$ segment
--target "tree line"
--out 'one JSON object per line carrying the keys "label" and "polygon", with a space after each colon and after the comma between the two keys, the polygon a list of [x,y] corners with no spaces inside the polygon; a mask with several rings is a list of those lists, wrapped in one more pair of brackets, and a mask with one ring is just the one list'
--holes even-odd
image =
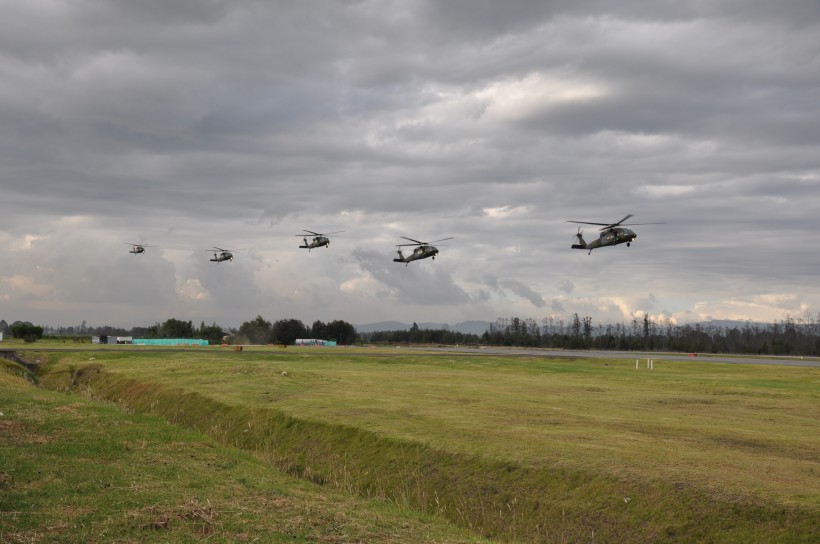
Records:
{"label": "tree line", "polygon": [[360,333],[362,341],[374,343],[383,343],[394,344],[398,343],[409,344],[475,344],[479,343],[479,336],[475,334],[457,332],[446,329],[420,329],[415,321],[409,329],[384,331],[377,331],[365,333]]}
{"label": "tree line", "polygon": [[341,345],[353,344],[358,341],[358,335],[353,325],[340,319],[327,323],[317,320],[308,328],[302,321],[295,319],[286,319],[278,320],[272,323],[261,316],[257,316],[254,320],[243,323],[237,330],[238,338],[248,340],[244,343],[257,344],[283,344],[287,345],[294,344],[297,339],[313,339],[332,340]]}
{"label": "tree line", "polygon": [[696,353],[724,353],[778,355],[820,356],[820,313],[815,317],[807,313],[799,319],[786,315],[782,320],[767,324],[746,322],[741,325],[691,324],[678,325],[670,321],[654,321],[648,315],[633,318],[631,322],[603,325],[594,323],[590,316],[580,316],[576,313],[566,321],[549,317],[538,323],[534,319],[508,318],[497,319],[480,338],[480,342],[493,345],[543,347],[573,349],[632,350],[670,351]]}
{"label": "tree line", "polygon": [[723,353],[777,355],[820,356],[820,313],[815,317],[807,313],[798,320],[788,315],[784,319],[768,324],[745,322],[741,325],[691,324],[678,325],[670,321],[655,321],[648,315],[633,318],[629,323],[596,324],[591,316],[581,316],[575,312],[568,320],[546,317],[539,322],[532,318],[499,318],[481,335],[461,333],[443,329],[420,329],[415,322],[410,329],[371,332],[361,334],[362,340],[367,342],[397,344],[453,344],[552,348],[559,349],[585,349],[639,351],[665,351],[695,353]]}
{"label": "tree line", "polygon": [[0,322],[0,331],[21,339],[25,333],[33,341],[43,336],[63,338],[71,338],[97,336],[129,336],[141,338],[161,338],[204,339],[212,343],[251,344],[294,344],[297,339],[311,339],[332,340],[341,345],[353,344],[360,340],[353,324],[340,320],[335,320],[327,323],[317,320],[309,327],[297,319],[283,319],[272,322],[266,320],[260,315],[254,319],[243,323],[238,329],[222,327],[215,322],[208,326],[203,320],[197,328],[193,322],[172,318],[147,327],[134,327],[130,329],[108,326],[88,326],[84,320],[80,326],[58,327],[43,327],[17,321],[9,326],[4,320]]}
{"label": "tree line", "polygon": [[191,321],[172,319],[147,327],[144,338],[196,338],[207,339],[211,343],[228,342],[234,344],[281,344],[290,345],[295,343],[297,339],[305,339],[309,338],[327,340],[333,340],[342,345],[355,343],[358,339],[354,325],[338,319],[327,323],[317,320],[309,328],[301,320],[290,318],[271,322],[259,315],[254,319],[242,323],[238,329],[224,329],[215,323],[207,326],[203,321],[197,329]]}
{"label": "tree line", "polygon": [[613,350],[640,351],[644,350],[686,352],[813,356],[820,356],[820,314],[813,316],[808,313],[796,319],[787,314],[782,320],[767,324],[746,322],[741,325],[691,324],[677,324],[666,320],[656,321],[647,316],[633,318],[629,323],[595,324],[592,317],[574,314],[567,320],[547,316],[539,322],[532,318],[499,318],[481,335],[462,333],[445,329],[420,329],[415,322],[409,329],[358,333],[352,324],[337,319],[328,323],[316,321],[309,327],[298,319],[283,319],[271,322],[260,316],[245,322],[237,329],[220,327],[215,322],[208,326],[204,321],[197,327],[190,321],[171,319],[150,326],[127,329],[108,326],[90,327],[84,322],[78,327],[45,327],[17,320],[11,325],[0,319],[0,331],[7,335],[32,341],[44,336],[70,337],[98,335],[158,338],[201,338],[213,343],[229,342],[236,344],[293,344],[298,337],[333,340],[342,345],[363,342],[397,344],[453,344]]}
{"label": "tree line", "polygon": [[0,320],[0,331],[5,335],[11,335],[12,338],[22,339],[27,342],[33,342],[43,337],[44,330],[42,326],[32,324],[31,322],[15,321],[10,325],[4,320]]}

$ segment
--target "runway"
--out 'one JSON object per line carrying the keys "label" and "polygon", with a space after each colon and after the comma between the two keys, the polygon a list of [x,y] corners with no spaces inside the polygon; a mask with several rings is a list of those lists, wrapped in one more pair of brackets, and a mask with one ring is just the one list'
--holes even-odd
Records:
{"label": "runway", "polygon": [[647,359],[665,361],[734,364],[768,365],[783,366],[794,366],[820,368],[820,358],[809,358],[778,356],[757,356],[702,354],[687,354],[663,352],[607,351],[593,350],[572,350],[494,347],[484,347],[477,349],[473,347],[436,347],[434,348],[413,348],[427,351],[502,356],[520,356],[554,358],[621,359],[634,360],[639,359],[643,362]]}

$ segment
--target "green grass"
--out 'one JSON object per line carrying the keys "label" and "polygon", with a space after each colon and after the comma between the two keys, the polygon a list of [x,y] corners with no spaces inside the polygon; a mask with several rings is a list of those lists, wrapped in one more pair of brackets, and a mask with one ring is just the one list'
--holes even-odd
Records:
{"label": "green grass", "polygon": [[73,542],[362,542],[391,543],[416,542],[483,542],[478,538],[437,519],[379,501],[357,499],[348,494],[281,474],[247,452],[224,446],[197,432],[174,426],[154,416],[129,414],[109,404],[35,388],[24,379],[0,372],[0,543]]}
{"label": "green grass", "polygon": [[[235,353],[215,348],[189,352],[143,353],[131,350],[40,355],[53,361],[42,380],[54,388],[69,387],[109,398],[136,410],[154,413],[255,453],[268,462],[307,479],[447,517],[494,538],[535,541],[588,541],[594,531],[600,541],[812,542],[819,536],[816,521],[820,512],[820,402],[820,372],[810,368],[656,362],[654,371],[634,369],[634,361],[537,359],[414,353],[407,351],[385,351],[261,349]],[[100,371],[79,371],[92,364]]]}

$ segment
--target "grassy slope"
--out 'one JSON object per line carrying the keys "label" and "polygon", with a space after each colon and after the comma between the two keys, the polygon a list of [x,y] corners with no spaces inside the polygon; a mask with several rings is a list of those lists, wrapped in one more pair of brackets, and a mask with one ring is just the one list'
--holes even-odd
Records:
{"label": "grassy slope", "polygon": [[[655,371],[635,370],[631,362],[477,358],[419,355],[400,358],[345,356],[345,352],[295,351],[224,353],[212,350],[193,354],[88,353],[65,356],[56,371],[89,362],[104,364],[105,371],[194,393],[223,404],[252,410],[243,415],[274,429],[262,407],[306,421],[319,421],[374,433],[372,437],[428,446],[414,455],[434,460],[449,469],[481,459],[455,481],[440,480],[439,485],[464,487],[466,495],[485,485],[477,478],[484,471],[516,473],[518,481],[496,480],[514,491],[494,496],[508,511],[505,520],[487,520],[474,498],[431,496],[437,489],[416,492],[409,502],[448,500],[451,517],[495,535],[514,536],[509,517],[530,517],[522,526],[530,537],[538,524],[530,519],[541,516],[540,527],[560,525],[567,517],[605,534],[651,537],[662,533],[668,539],[714,538],[718,530],[725,531],[726,540],[771,541],[776,535],[785,542],[817,536],[808,520],[816,517],[820,503],[818,421],[818,371],[810,369],[657,362]],[[281,461],[289,455],[304,467],[306,454],[267,445],[259,439],[249,447],[274,449]],[[316,453],[309,463],[322,480],[341,479]],[[542,494],[551,511],[519,512],[517,504],[533,505],[532,490]],[[413,480],[421,460],[403,460],[400,468]],[[329,428],[312,428],[316,441],[333,442]],[[385,494],[397,491],[386,476],[381,483],[371,481],[364,487],[382,487]],[[230,440],[227,420],[224,429],[204,429]],[[351,484],[361,491],[362,468]],[[343,447],[364,456],[367,448]],[[382,454],[396,446],[381,444]],[[379,465],[378,451],[370,464]],[[462,458],[441,456],[442,451]]]}
{"label": "grassy slope", "polygon": [[156,417],[128,414],[111,405],[35,388],[31,384],[0,369],[0,542],[253,542],[480,542],[477,538],[437,520],[392,507],[382,502],[357,500],[346,494],[280,474],[245,452],[228,448],[201,434],[167,424]]}

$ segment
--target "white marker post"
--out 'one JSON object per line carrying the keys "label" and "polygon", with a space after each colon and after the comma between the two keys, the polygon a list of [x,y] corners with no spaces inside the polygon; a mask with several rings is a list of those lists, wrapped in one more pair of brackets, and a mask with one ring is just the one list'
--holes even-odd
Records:
{"label": "white marker post", "polygon": [[639,369],[639,359],[636,359],[636,370]]}

